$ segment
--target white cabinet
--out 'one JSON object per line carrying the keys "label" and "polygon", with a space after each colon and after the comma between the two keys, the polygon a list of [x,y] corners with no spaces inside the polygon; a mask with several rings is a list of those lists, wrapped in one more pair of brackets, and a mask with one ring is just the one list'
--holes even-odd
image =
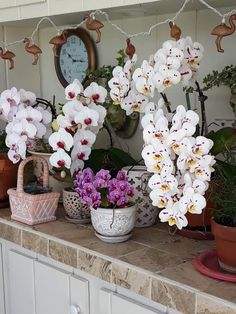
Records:
{"label": "white cabinet", "polygon": [[100,303],[99,314],[122,314],[120,313],[129,314],[163,314],[165,313],[151,308],[147,306],[146,306],[126,297],[125,297],[113,292],[105,290],[101,290],[100,293]]}
{"label": "white cabinet", "polygon": [[31,258],[14,251],[9,251],[8,262],[7,286],[8,306],[8,310],[7,314],[14,314],[18,313],[27,314],[35,314],[35,307],[34,284],[34,260]]}
{"label": "white cabinet", "polygon": [[0,243],[0,314],[5,314],[5,308],[4,304],[5,304],[4,300],[4,296],[3,279],[3,265],[2,261],[3,263],[2,256],[2,248]]}

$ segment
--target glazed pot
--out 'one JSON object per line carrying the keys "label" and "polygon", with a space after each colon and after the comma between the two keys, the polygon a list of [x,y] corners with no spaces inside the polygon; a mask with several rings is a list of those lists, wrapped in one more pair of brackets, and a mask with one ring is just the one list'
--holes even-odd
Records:
{"label": "glazed pot", "polygon": [[[59,201],[60,202],[62,202],[62,192],[64,188],[66,188],[71,187],[71,183],[57,180],[50,174],[50,172],[52,169],[52,167],[49,161],[49,159],[51,155],[50,153],[36,152],[28,150],[28,153],[33,156],[37,156],[45,158],[47,160],[49,167],[49,185],[52,189],[53,191],[58,192],[61,194]],[[37,163],[34,163],[34,173],[37,178],[41,178],[42,176],[43,170],[41,164]]]}
{"label": "glazed pot", "polygon": [[150,190],[148,187],[148,181],[152,174],[147,172],[146,167],[141,165],[137,165],[133,167],[124,167],[123,169],[128,177],[129,183],[133,186],[135,190],[134,195],[131,199],[132,203],[137,204],[137,213],[135,225],[137,227],[148,227],[154,224],[156,220],[158,212],[157,208],[153,207],[149,196]]}
{"label": "glazed pot", "polygon": [[82,203],[79,196],[77,192],[73,191],[71,188],[67,188],[63,190],[63,204],[67,217],[68,217],[73,220],[73,219],[81,223],[88,223],[91,221],[90,216],[90,208]]}
{"label": "glazed pot", "polygon": [[122,208],[117,208],[113,209],[109,208],[96,208],[98,209],[91,208],[91,216],[92,224],[97,233],[104,236],[113,237],[117,237],[126,235],[130,233],[133,229],[135,224],[136,216],[136,205],[131,205],[133,206]]}
{"label": "glazed pot", "polygon": [[216,223],[213,218],[211,222],[212,224],[212,231],[215,237],[216,248],[218,257],[218,260],[221,268],[227,271],[231,272],[236,273],[236,227],[229,227]]}
{"label": "glazed pot", "polygon": [[17,173],[18,165],[12,163],[8,158],[8,157],[7,153],[0,153],[0,201],[7,199],[8,197],[7,191],[8,189],[16,186],[17,177]]}

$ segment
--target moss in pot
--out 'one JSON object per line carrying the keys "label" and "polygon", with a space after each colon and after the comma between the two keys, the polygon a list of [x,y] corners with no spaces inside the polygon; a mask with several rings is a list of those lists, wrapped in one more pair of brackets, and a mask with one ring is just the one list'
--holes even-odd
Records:
{"label": "moss in pot", "polygon": [[76,190],[80,196],[83,203],[90,206],[92,224],[96,232],[95,233],[97,237],[106,242],[115,243],[126,241],[130,238],[132,229],[134,228],[136,217],[136,206],[130,203],[129,197],[133,196],[134,191],[133,187],[129,184],[128,179],[124,171],[119,171],[116,177],[112,178],[109,171],[102,169],[95,174],[93,172],[90,168],[86,168],[76,176]]}

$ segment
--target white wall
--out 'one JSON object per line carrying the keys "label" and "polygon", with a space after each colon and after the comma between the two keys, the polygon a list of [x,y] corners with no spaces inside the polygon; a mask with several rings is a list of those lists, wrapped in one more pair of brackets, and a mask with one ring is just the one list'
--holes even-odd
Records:
{"label": "white wall", "polygon": [[[39,31],[39,44],[43,52],[41,58],[39,67],[30,65],[31,56],[26,56],[21,46],[14,46],[14,51],[17,51],[16,68],[9,75],[8,86],[17,85],[15,86],[35,91],[37,94],[50,100],[55,94],[57,102],[64,102],[64,91],[56,76],[52,50],[52,46],[48,43],[51,37],[55,36],[55,31],[51,28],[44,28]],[[176,22],[182,28],[182,36],[190,36],[194,39],[202,43],[205,48],[204,58],[201,65],[199,81],[208,73],[214,69],[220,69],[229,64],[235,64],[236,58],[236,34],[225,38],[222,43],[226,53],[221,54],[216,51],[215,44],[215,37],[210,34],[211,29],[221,22],[219,17],[209,10],[202,10],[183,13]],[[108,24],[104,23],[105,25],[102,31],[102,39],[101,43],[97,45],[99,60],[99,65],[115,64],[116,53],[121,47],[125,47],[125,38]],[[206,104],[208,123],[212,122],[216,118],[233,118],[233,113],[228,103],[230,92],[227,88],[222,87],[216,88],[211,91],[206,92],[209,98]],[[162,42],[169,38],[169,25],[162,25],[152,32],[151,36],[134,38],[132,41],[136,48],[139,60],[139,64],[143,59],[147,58],[161,46]],[[161,16],[146,16],[137,18],[123,19],[113,21],[131,33],[148,30],[151,25],[168,17],[166,14]],[[142,143],[141,129],[139,128],[132,139],[125,141],[121,140],[119,141],[123,148],[130,151],[135,158],[140,158]],[[174,107],[180,104],[185,104],[185,100],[180,86],[167,90],[167,94]],[[16,28],[12,29],[6,28],[6,35],[8,38],[15,39],[30,33],[30,30]],[[0,89],[4,88],[4,79],[0,77]],[[100,139],[100,145],[106,146],[107,140]],[[0,63],[0,72],[2,69],[2,60]],[[192,98],[194,104],[195,97]]]}

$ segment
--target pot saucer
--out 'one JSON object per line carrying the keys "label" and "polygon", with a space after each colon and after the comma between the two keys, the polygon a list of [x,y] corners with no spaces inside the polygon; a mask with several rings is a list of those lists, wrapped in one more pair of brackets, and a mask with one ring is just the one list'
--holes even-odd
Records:
{"label": "pot saucer", "polygon": [[199,254],[201,255],[196,256],[195,260],[193,262],[194,267],[200,272],[205,275],[212,278],[230,282],[236,282],[236,275],[235,273],[231,273],[226,271],[221,268],[218,261],[218,257],[216,252],[215,250],[213,251],[209,251]]}
{"label": "pot saucer", "polygon": [[69,216],[65,215],[65,218],[68,222],[76,224],[87,224],[91,223],[91,219],[89,218],[84,219],[70,218]]}
{"label": "pot saucer", "polygon": [[98,233],[95,230],[95,235],[101,240],[108,243],[118,243],[127,241],[132,235],[132,232],[126,235],[118,236],[108,236],[102,235]]}

